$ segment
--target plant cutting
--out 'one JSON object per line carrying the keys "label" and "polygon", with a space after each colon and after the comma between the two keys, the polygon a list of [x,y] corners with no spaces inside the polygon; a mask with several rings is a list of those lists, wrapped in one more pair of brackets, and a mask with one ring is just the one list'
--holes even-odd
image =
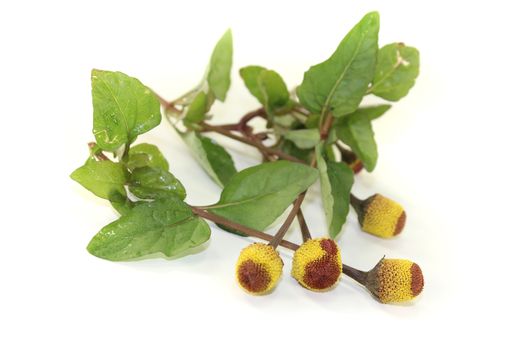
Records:
{"label": "plant cutting", "polygon": [[[273,70],[254,65],[241,68],[239,74],[247,89],[260,104],[258,109],[248,112],[235,123],[223,124],[213,112],[214,104],[225,101],[230,86],[233,57],[232,33],[229,29],[216,44],[202,80],[185,94],[173,100],[164,99],[138,80],[123,73],[94,69],[91,73],[94,141],[89,142],[89,155],[85,163],[71,174],[71,178],[97,196],[108,200],[120,217],[102,228],[89,242],[87,250],[95,256],[115,262],[161,254],[167,257],[179,256],[206,242],[211,236],[210,221],[226,232],[263,240],[249,245],[240,252],[234,275],[244,290],[257,296],[273,292],[282,276],[283,262],[279,254],[279,246],[293,250],[292,275],[301,286],[315,292],[325,292],[334,289],[343,274],[367,288],[378,301],[385,303],[407,302],[419,295],[423,288],[423,275],[418,265],[408,260],[382,259],[369,272],[361,271],[343,263],[338,239],[345,223],[358,227],[348,215],[351,207],[355,210],[361,230],[381,238],[391,238],[401,233],[406,223],[406,213],[400,204],[380,194],[372,194],[368,199],[360,199],[351,192],[354,180],[362,169],[371,173],[376,166],[378,155],[372,124],[392,107],[390,103],[368,105],[362,100],[369,94],[393,103],[408,94],[419,72],[419,55],[417,49],[398,42],[378,47],[379,14],[371,11],[352,28],[329,58],[306,71],[302,83],[295,89],[290,90],[280,75]],[[156,145],[137,142],[138,137],[159,125],[163,115],[203,169],[221,190],[220,200],[205,206],[196,206],[186,202],[187,189],[169,169],[169,163]],[[326,233],[312,238],[301,207],[308,189],[319,181],[326,225]],[[261,164],[238,171],[229,152],[213,139],[213,134],[219,134],[259,150]],[[295,219],[299,223],[304,244],[299,245],[283,239]],[[275,236],[264,231],[291,207]],[[256,119],[263,121],[264,127],[254,125]]]}

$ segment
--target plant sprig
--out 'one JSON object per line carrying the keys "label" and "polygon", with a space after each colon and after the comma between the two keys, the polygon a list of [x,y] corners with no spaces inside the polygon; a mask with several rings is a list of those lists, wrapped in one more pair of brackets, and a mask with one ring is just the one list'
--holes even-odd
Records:
{"label": "plant sprig", "polygon": [[[414,84],[419,70],[418,50],[397,42],[378,48],[379,14],[373,12],[366,15],[344,38],[329,59],[310,68],[295,93],[291,92],[280,75],[273,70],[254,65],[241,68],[240,75],[250,93],[259,101],[261,107],[244,115],[234,124],[211,123],[215,101],[224,102],[231,83],[233,48],[231,30],[225,33],[215,47],[202,80],[193,88],[172,102],[164,99],[136,79],[123,73],[98,70],[92,70],[93,132],[96,141],[89,143],[89,156],[85,163],[71,174],[71,178],[96,195],[109,201],[121,216],[100,230],[88,244],[88,251],[95,256],[110,260],[128,260],[159,253],[167,257],[178,256],[206,242],[212,233],[204,218],[233,233],[252,236],[265,240],[274,248],[280,245],[299,251],[300,246],[282,239],[296,217],[309,250],[318,243],[331,254],[335,254],[335,240],[343,230],[351,204],[356,211],[363,231],[382,237],[391,237],[402,231],[406,218],[404,210],[396,203],[378,194],[361,201],[351,193],[355,175],[364,167],[369,172],[374,170],[378,157],[372,122],[391,109],[391,104],[366,105],[361,102],[368,93],[390,101],[397,101],[406,95]],[[204,170],[222,189],[219,202],[198,207],[185,202],[187,188],[169,171],[168,161],[154,144],[136,143],[137,137],[160,124],[161,108],[164,115]],[[320,179],[322,199],[330,243],[311,238],[301,206],[306,190]],[[415,297],[415,291],[385,296],[381,294],[380,284],[381,271],[396,265],[382,260],[369,274],[342,264],[341,271],[365,286],[382,302],[402,301],[398,295]],[[255,148],[261,153],[261,164],[238,171],[229,152],[206,134],[217,133]],[[292,208],[275,237],[262,232],[293,204]],[[266,121],[263,129],[256,129],[251,122],[258,118]],[[321,254],[318,258],[337,267],[337,260],[329,260]],[[244,276],[243,288],[255,276]],[[260,268],[242,271],[264,271],[263,262]],[[379,279],[370,282],[371,275]],[[250,259],[250,266],[258,266]]]}

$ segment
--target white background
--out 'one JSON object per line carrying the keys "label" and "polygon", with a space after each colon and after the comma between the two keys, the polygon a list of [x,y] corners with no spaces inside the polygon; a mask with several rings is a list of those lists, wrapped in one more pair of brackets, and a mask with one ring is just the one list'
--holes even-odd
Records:
{"label": "white background", "polygon": [[[523,39],[525,28],[518,2],[471,2],[341,1],[280,1],[212,1],[84,2],[29,1],[3,2],[0,6],[1,178],[3,207],[0,240],[0,349],[138,349],[206,347],[235,349],[284,348],[435,348],[480,345],[522,349],[523,303],[524,184]],[[319,294],[304,290],[290,277],[291,253],[282,249],[285,270],[278,288],[269,296],[255,298],[244,293],[235,283],[233,271],[238,252],[251,240],[230,235],[212,225],[213,235],[205,251],[176,260],[154,259],[124,263],[107,262],[89,255],[84,247],[100,228],[117,217],[113,210],[67,177],[86,158],[91,126],[90,68],[119,70],[136,77],[168,99],[176,97],[200,80],[213,45],[228,26],[234,33],[234,81],[226,103],[214,106],[215,123],[230,121],[257,105],[238,79],[238,68],[252,63],[279,71],[291,87],[300,83],[306,68],[327,58],[348,30],[370,9],[381,13],[380,45],[399,40],[420,49],[422,71],[412,92],[375,123],[380,156],[376,172],[359,175],[354,191],[363,197],[378,192],[402,202],[408,214],[407,228],[399,238],[386,241],[359,232],[353,212],[340,240],[344,262],[366,270],[384,255],[417,261],[425,272],[425,292],[411,304],[403,306],[380,305],[366,291],[345,277],[333,292]],[[204,174],[166,122],[139,140],[158,144],[170,162],[171,171],[185,184],[191,204],[211,204],[219,197],[219,188]],[[307,197],[306,210],[314,235],[322,235],[325,226],[317,187]],[[218,141],[231,148],[239,169],[256,163],[255,151],[217,137]],[[299,242],[298,229],[295,225],[288,238]]]}

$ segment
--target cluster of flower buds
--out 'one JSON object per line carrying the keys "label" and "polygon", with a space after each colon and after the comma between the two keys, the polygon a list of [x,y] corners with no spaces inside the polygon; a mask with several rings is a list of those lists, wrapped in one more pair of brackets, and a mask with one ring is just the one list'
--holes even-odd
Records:
{"label": "cluster of flower buds", "polygon": [[[342,264],[341,253],[337,244],[334,240],[327,238],[307,239],[294,253],[291,273],[301,286],[313,291],[322,292],[333,289],[339,280],[342,273],[346,273],[364,286],[382,303],[397,303],[410,301],[421,293],[424,285],[424,280],[422,272],[419,266],[411,261],[400,259],[382,259],[372,270],[365,272],[354,269]],[[239,284],[247,293],[258,295],[267,294],[275,288],[282,274],[283,262],[275,248],[271,245],[260,243],[253,243],[242,250],[238,259],[236,269],[236,277]],[[400,233],[404,226],[406,215],[402,207],[397,203],[383,196],[376,194],[364,200],[352,196],[351,201],[358,214],[359,222],[364,231],[383,238],[392,237]],[[349,273],[345,272],[345,268],[354,271]]]}
{"label": "cluster of flower buds", "polygon": [[[339,280],[342,270],[342,264],[340,251],[334,240],[326,238],[311,239],[301,245],[296,251],[293,258],[292,275],[302,286],[314,291],[325,291],[331,289]],[[263,243],[253,243],[241,251],[236,267],[236,277],[239,284],[245,291],[251,294],[260,295],[270,292],[277,284],[282,274],[283,264],[278,252],[271,246]]]}

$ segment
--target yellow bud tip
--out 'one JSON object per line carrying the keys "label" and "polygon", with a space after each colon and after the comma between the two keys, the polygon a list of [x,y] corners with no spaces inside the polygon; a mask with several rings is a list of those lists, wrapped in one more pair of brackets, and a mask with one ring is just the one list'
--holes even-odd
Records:
{"label": "yellow bud tip", "polygon": [[292,276],[303,286],[308,289],[315,291],[325,291],[331,289],[337,283],[342,272],[342,264],[340,251],[335,241],[325,238],[311,239],[301,245],[294,254],[292,269]]}
{"label": "yellow bud tip", "polygon": [[419,295],[423,289],[424,285],[424,280],[422,272],[419,266],[411,261],[400,259],[383,259],[378,263],[374,269],[369,272],[367,280],[367,287],[382,303],[396,303],[409,301]]}
{"label": "yellow bud tip", "polygon": [[275,287],[282,273],[283,263],[277,251],[271,246],[261,243],[253,243],[242,250],[238,259],[236,266],[236,277],[239,284],[246,292],[256,295],[266,294]]}
{"label": "yellow bud tip", "polygon": [[363,202],[363,209],[360,221],[363,231],[384,238],[390,238],[401,233],[405,225],[406,219],[406,214],[402,206],[396,202],[379,194],[370,197]]}

